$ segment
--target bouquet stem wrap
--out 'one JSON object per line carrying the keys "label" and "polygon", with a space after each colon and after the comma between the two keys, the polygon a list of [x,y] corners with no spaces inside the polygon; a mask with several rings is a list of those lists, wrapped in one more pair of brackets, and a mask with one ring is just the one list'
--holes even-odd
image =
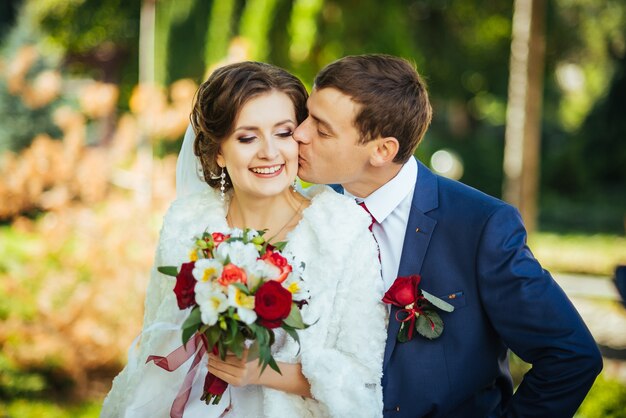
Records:
{"label": "bouquet stem wrap", "polygon": [[[170,416],[173,418],[182,418],[192,388],[192,384],[203,356],[208,350],[208,342],[206,336],[202,333],[197,332],[186,344],[179,347],[165,357],[152,355],[148,357],[146,363],[152,361],[159,367],[169,372],[176,370],[190,358],[195,355],[195,356],[170,410]],[[218,378],[209,372],[205,378],[203,400],[217,404],[221,398],[228,384],[223,380]]]}

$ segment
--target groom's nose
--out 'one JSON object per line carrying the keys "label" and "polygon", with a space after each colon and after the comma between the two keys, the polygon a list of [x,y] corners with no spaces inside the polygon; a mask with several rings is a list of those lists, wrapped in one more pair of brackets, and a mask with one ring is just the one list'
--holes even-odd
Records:
{"label": "groom's nose", "polygon": [[306,144],[310,143],[310,138],[311,138],[309,130],[310,126],[310,117],[308,117],[293,131],[293,137],[298,143],[302,144]]}

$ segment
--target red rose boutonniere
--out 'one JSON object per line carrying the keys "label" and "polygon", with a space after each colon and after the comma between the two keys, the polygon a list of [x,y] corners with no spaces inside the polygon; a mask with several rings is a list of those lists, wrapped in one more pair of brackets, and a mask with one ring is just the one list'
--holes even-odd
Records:
{"label": "red rose boutonniere", "polygon": [[421,276],[417,275],[412,275],[407,277],[398,277],[383,297],[383,302],[397,306],[400,308],[395,315],[395,319],[401,323],[400,330],[397,337],[399,342],[404,342],[412,339],[414,330],[423,336],[429,339],[433,339],[439,337],[443,331],[443,321],[435,309],[437,308],[446,312],[452,312],[455,308],[446,302],[438,298],[419,288],[419,284],[421,280]]}

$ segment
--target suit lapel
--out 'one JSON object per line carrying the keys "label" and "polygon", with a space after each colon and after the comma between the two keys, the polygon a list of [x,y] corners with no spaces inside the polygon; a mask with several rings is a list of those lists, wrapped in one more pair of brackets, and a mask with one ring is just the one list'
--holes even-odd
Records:
{"label": "suit lapel", "polygon": [[[414,274],[420,274],[425,255],[432,235],[436,226],[437,221],[425,214],[438,206],[437,178],[429,169],[418,161],[418,177],[413,197],[412,204],[404,240],[398,276],[408,276]],[[392,306],[388,329],[388,335],[384,358],[384,367],[387,365],[396,344],[400,323],[394,319],[398,308]]]}

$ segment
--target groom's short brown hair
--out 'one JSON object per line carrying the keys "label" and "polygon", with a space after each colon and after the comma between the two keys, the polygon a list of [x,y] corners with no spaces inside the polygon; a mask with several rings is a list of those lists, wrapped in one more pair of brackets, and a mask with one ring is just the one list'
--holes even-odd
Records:
{"label": "groom's short brown hair", "polygon": [[346,56],[328,65],[319,72],[314,81],[314,88],[319,90],[325,88],[335,88],[359,104],[359,109],[354,121],[355,126],[361,134],[361,143],[365,143],[379,137],[395,137],[400,145],[398,153],[394,159],[395,163],[404,163],[411,157],[425,133],[431,121],[432,111],[425,84],[413,65],[404,59],[388,55],[378,54]]}

